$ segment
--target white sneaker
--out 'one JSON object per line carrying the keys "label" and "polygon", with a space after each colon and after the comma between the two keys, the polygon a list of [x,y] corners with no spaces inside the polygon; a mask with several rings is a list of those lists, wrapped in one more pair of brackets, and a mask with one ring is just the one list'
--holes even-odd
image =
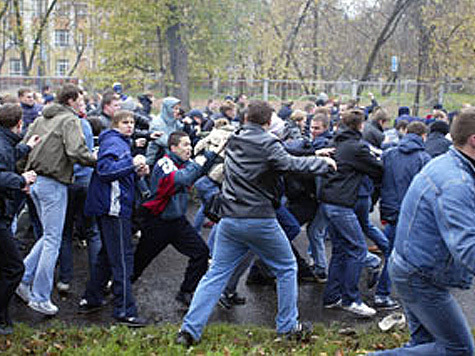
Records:
{"label": "white sneaker", "polygon": [[18,286],[16,290],[16,293],[18,297],[28,304],[30,302],[31,298],[31,291],[30,286],[25,284],[26,283],[21,282]]}
{"label": "white sneaker", "polygon": [[70,289],[70,284],[68,283],[64,283],[60,281],[56,284],[56,286],[58,291],[61,292],[68,292]]}
{"label": "white sneaker", "polygon": [[47,301],[41,302],[31,301],[29,302],[28,307],[40,313],[47,315],[54,315],[58,313],[59,309],[56,305],[55,305],[49,300]]}
{"label": "white sneaker", "polygon": [[378,323],[378,325],[381,330],[385,332],[395,327],[399,329],[403,329],[406,323],[406,319],[404,314],[402,313],[394,313],[389,315],[383,319]]}
{"label": "white sneaker", "polygon": [[376,310],[368,306],[364,303],[363,302],[359,303],[353,302],[351,305],[347,306],[342,306],[342,309],[353,313],[361,316],[368,317],[374,316],[376,314]]}

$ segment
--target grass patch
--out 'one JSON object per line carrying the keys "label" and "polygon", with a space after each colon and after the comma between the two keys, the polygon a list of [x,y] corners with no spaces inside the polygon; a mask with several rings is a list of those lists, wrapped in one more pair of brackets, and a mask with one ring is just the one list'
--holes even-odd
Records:
{"label": "grass patch", "polygon": [[6,337],[0,337],[0,353],[7,355],[95,355],[99,356],[112,355],[227,355],[358,355],[379,349],[398,347],[409,338],[406,332],[382,333],[374,327],[341,330],[337,323],[329,328],[319,324],[314,326],[314,333],[304,341],[285,341],[278,338],[273,330],[255,326],[243,326],[224,324],[212,324],[206,328],[201,343],[187,350],[173,343],[178,329],[178,325],[164,325],[135,330],[117,326],[103,327],[94,326],[88,327],[69,327],[59,322],[54,322],[37,330],[22,324],[17,325],[13,335]]}

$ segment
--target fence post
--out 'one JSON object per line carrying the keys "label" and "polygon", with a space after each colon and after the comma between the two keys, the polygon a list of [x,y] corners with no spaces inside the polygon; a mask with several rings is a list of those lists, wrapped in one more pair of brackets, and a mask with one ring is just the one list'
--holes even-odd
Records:
{"label": "fence post", "polygon": [[437,105],[438,104],[443,105],[444,101],[445,85],[445,83],[442,83],[439,88],[438,99]]}
{"label": "fence post", "polygon": [[268,101],[269,99],[269,79],[265,78],[263,82],[263,99],[264,101]]}
{"label": "fence post", "polygon": [[352,98],[356,100],[357,100],[358,95],[357,90],[358,92],[358,81],[356,80],[352,80]]}
{"label": "fence post", "polygon": [[212,89],[213,87],[213,95],[214,97],[218,97],[219,95],[219,77],[215,77],[214,79],[213,77]]}

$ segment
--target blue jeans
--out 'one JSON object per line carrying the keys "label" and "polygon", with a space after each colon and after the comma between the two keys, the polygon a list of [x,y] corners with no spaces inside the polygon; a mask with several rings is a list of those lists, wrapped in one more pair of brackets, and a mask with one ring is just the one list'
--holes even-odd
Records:
{"label": "blue jeans", "polygon": [[84,216],[84,205],[87,193],[87,184],[80,184],[76,183],[68,186],[68,205],[59,258],[59,280],[64,283],[69,283],[73,278],[73,254],[72,241],[74,228],[78,228],[81,224],[85,235],[88,245],[89,265],[89,276],[91,276],[94,267],[97,261],[97,257],[101,248],[101,241],[98,227],[94,217]]}
{"label": "blue jeans", "polygon": [[[377,286],[376,293],[377,296],[389,296],[391,293],[391,281],[389,277],[388,268],[388,264],[389,258],[385,258],[385,263]],[[392,224],[388,223],[385,228],[384,233],[387,239],[389,244],[388,249],[388,254],[390,255],[393,249],[396,231],[396,224]]]}
{"label": "blue jeans", "polygon": [[315,263],[315,272],[318,273],[326,272],[327,268],[327,263],[325,245],[325,239],[327,235],[328,231],[328,221],[321,205],[317,209],[316,215],[312,222],[308,224],[307,229],[307,237],[309,241],[309,254],[313,259]]}
{"label": "blue jeans", "polygon": [[204,176],[196,181],[194,185],[197,190],[201,203],[200,207],[196,213],[195,216],[193,225],[197,232],[200,233],[203,224],[205,220],[204,210],[204,206],[206,202],[208,202],[211,197],[219,191],[219,187],[207,176]]}
{"label": "blue jeans", "polygon": [[348,306],[354,302],[361,303],[361,298],[358,288],[358,284],[367,254],[367,248],[364,235],[353,209],[341,206],[329,204],[323,204],[324,211],[329,221],[329,232],[332,242],[332,254],[330,262],[328,280],[324,293],[324,304],[330,304],[335,302],[341,298],[343,306]]}
{"label": "blue jeans", "polygon": [[67,206],[67,186],[51,178],[38,175],[36,183],[31,188],[31,195],[36,207],[38,215],[43,227],[43,234],[35,244],[30,252],[24,260],[25,268],[25,273],[22,280],[23,283],[32,285],[32,300],[39,302],[50,300],[54,277],[54,272],[59,252]]}
{"label": "blue jeans", "polygon": [[474,341],[469,326],[461,308],[452,296],[449,290],[432,284],[418,274],[414,268],[410,266],[394,251],[389,260],[389,272],[395,290],[401,301],[405,311],[411,335],[411,340],[405,347],[376,353],[378,355],[429,355],[472,356],[474,352]]}
{"label": "blue jeans", "polygon": [[201,280],[194,295],[190,308],[184,319],[182,329],[190,333],[195,340],[200,340],[204,327],[231,275],[249,250],[258,255],[277,277],[278,311],[276,319],[278,333],[284,333],[293,329],[296,325],[298,316],[297,303],[298,294],[297,283],[297,264],[289,242],[280,226],[275,218],[264,218],[260,219],[246,218],[224,218],[218,223],[217,236],[215,243],[212,263],[207,273]]}

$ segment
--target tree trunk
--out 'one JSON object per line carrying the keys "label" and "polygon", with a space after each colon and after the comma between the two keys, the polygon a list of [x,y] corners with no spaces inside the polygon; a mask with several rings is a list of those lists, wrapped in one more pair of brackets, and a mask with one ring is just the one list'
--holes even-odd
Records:
{"label": "tree trunk", "polygon": [[414,99],[413,112],[413,116],[418,116],[419,112],[420,104],[420,98],[421,94],[422,86],[425,82],[425,78],[427,74],[428,64],[429,59],[430,41],[430,30],[425,26],[423,17],[421,13],[424,2],[417,8],[414,14],[414,23],[416,24],[418,31],[418,63],[416,83],[416,90]]}
{"label": "tree trunk", "polygon": [[188,52],[185,44],[181,36],[181,25],[177,11],[180,11],[175,7],[171,5],[170,9],[172,12],[172,19],[171,24],[166,31],[167,40],[168,40],[170,60],[170,67],[173,78],[173,87],[172,92],[174,96],[180,99],[183,107],[186,111],[190,108],[189,91],[188,64]]}

